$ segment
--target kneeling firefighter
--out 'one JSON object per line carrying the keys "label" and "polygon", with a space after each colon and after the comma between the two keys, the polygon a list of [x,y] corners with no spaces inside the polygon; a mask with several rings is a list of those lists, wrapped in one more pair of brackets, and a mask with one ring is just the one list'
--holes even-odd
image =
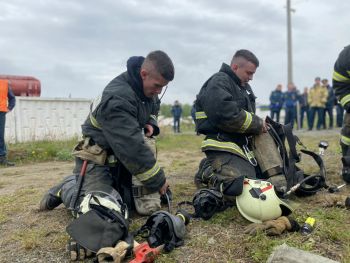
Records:
{"label": "kneeling firefighter", "polygon": [[[276,204],[276,213],[274,212],[272,218],[263,217],[254,219],[254,221],[261,221],[267,219],[274,219],[279,216],[289,214],[291,209],[286,202],[280,200],[273,189],[275,188],[279,194],[283,195],[302,179],[303,175],[295,166],[295,162],[299,162],[299,157],[295,150],[295,140],[293,135],[288,136],[284,134],[285,127],[279,126],[275,128],[272,120],[264,120],[255,114],[255,96],[248,83],[260,63],[253,53],[247,50],[238,50],[233,57],[230,66],[224,63],[219,72],[210,77],[203,85],[198,95],[195,103],[196,113],[196,128],[197,132],[206,136],[201,147],[206,156],[200,165],[199,170],[195,176],[195,182],[198,188],[210,188],[220,192],[226,200],[240,196],[246,191],[253,194],[246,195],[243,199],[250,198],[258,198],[271,204]],[[290,157],[286,156],[286,150],[283,144],[286,137],[292,149]],[[267,185],[253,186],[256,179],[268,180],[271,187]],[[244,200],[241,206],[241,212],[246,205]],[[211,194],[202,192],[200,196],[207,196]],[[246,210],[246,218],[251,218]],[[254,192],[265,192],[259,195]],[[212,199],[219,194],[211,195]],[[293,173],[292,177],[285,179]]]}
{"label": "kneeling firefighter", "polygon": [[[207,158],[204,158],[199,165],[199,169],[195,176],[195,182],[198,188],[210,188],[208,189],[203,189],[196,193],[193,203],[198,203],[197,199],[201,196],[202,207],[212,204],[210,200],[221,195],[221,198],[216,198],[217,203],[223,202],[223,207],[230,203],[227,200],[235,199],[238,210],[249,221],[257,223],[283,216],[289,215],[293,210],[286,199],[292,192],[299,196],[309,196],[314,194],[321,189],[330,187],[325,183],[326,173],[322,158],[317,154],[302,148],[301,152],[312,157],[319,168],[319,173],[312,175],[307,175],[295,165],[300,161],[300,154],[297,153],[295,146],[298,139],[292,134],[290,125],[285,126],[274,122],[267,117],[268,133],[252,137],[252,153],[257,164],[255,168],[257,172],[255,176],[244,176],[242,184],[239,186],[234,177],[231,180],[240,191],[234,194],[225,190],[224,183],[220,181],[220,172],[214,170]],[[290,152],[288,155],[285,145],[285,139],[287,139]],[[210,181],[203,181],[203,178],[210,178]],[[203,190],[206,190],[206,194],[203,198]]]}
{"label": "kneeling firefighter", "polygon": [[[99,248],[100,244],[112,246],[121,238],[125,236],[125,232],[128,228],[128,215],[127,210],[136,212],[142,215],[150,215],[161,208],[160,195],[167,193],[168,185],[163,169],[158,164],[153,144],[155,138],[159,133],[157,122],[160,101],[158,97],[162,90],[174,77],[174,67],[168,55],[162,51],[155,51],[148,54],[146,58],[142,57],[131,57],[127,62],[127,71],[114,78],[105,88],[101,96],[94,100],[90,108],[90,112],[82,127],[83,140],[74,148],[75,166],[72,176],[67,177],[59,184],[50,189],[41,200],[40,210],[51,210],[63,203],[68,208],[78,217],[67,230],[80,245],[94,251]],[[89,233],[90,241],[83,233]],[[102,219],[106,224],[100,223]]]}

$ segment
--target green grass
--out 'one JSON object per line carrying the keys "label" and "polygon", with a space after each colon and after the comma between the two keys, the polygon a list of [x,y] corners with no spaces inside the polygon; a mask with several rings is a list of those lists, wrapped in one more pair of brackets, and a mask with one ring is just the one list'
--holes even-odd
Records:
{"label": "green grass", "polygon": [[172,131],[172,127],[170,126],[163,127],[161,132],[157,139],[157,146],[158,150],[174,151],[181,150],[190,150],[196,151],[200,150],[200,146],[204,136],[196,136],[195,133],[193,124],[183,124],[181,130],[183,132],[175,134]]}
{"label": "green grass", "polygon": [[34,162],[53,161],[64,161],[73,160],[71,152],[75,144],[77,144],[77,139],[72,139],[65,141],[38,141],[28,142],[22,143],[10,144],[8,148],[9,150],[9,154],[8,159],[17,163],[17,164]]}
{"label": "green grass", "polygon": [[[350,223],[349,210],[341,208],[322,208],[313,201],[314,197],[294,199],[299,205],[292,215],[301,225],[309,215],[316,219],[315,230],[308,236],[304,236],[299,233],[286,233],[276,237],[268,237],[263,232],[253,237],[243,233],[243,228],[249,224],[239,213],[235,206],[213,216],[210,220],[206,221],[194,219],[187,227],[187,233],[184,246],[176,249],[168,254],[162,254],[155,262],[242,262],[246,263],[265,262],[275,247],[284,243],[290,246],[321,255],[343,262],[349,262],[350,254]],[[200,145],[203,137],[195,135],[192,124],[182,125],[182,133],[174,135],[170,126],[162,128],[162,132],[157,139],[157,145],[165,166],[166,174],[173,176],[171,187],[174,197],[172,212],[176,212],[176,204],[181,201],[187,200],[191,201],[196,190],[192,180],[200,159],[204,154],[200,152]],[[65,212],[56,210],[46,213],[31,213],[25,225],[13,230],[12,239],[19,243],[25,251],[35,257],[38,250],[45,249],[45,243],[56,249],[63,248],[67,239],[64,228],[69,220]],[[72,159],[70,153],[77,140],[54,142],[50,141],[16,144],[9,145],[10,156],[20,163],[50,161],[64,161]],[[311,150],[318,151],[318,144],[320,140],[327,140],[330,144],[323,158],[328,174],[329,182],[338,184],[342,182],[338,173],[341,166],[340,159],[339,134],[335,132],[331,133],[315,133],[301,132],[297,134],[304,144]],[[36,204],[41,196],[32,189],[24,188],[10,195],[0,195],[0,225],[10,224],[13,219],[27,213],[27,207]],[[315,173],[318,169],[312,159],[302,154],[302,160],[299,166],[310,173]],[[134,219],[130,227],[131,231],[136,230],[145,222],[146,217]],[[8,182],[0,182],[0,189],[6,189]],[[349,196],[349,189],[344,187],[342,191]],[[54,217],[51,213],[56,213]]]}
{"label": "green grass", "polygon": [[[74,159],[71,154],[72,150],[78,141],[78,137],[73,139],[62,141],[47,141],[49,140],[9,144],[8,147],[9,152],[8,159],[19,164],[50,161],[69,161]],[[157,144],[158,150],[177,150],[181,149],[194,150],[194,149],[198,150],[203,136],[194,136],[194,125],[190,123],[186,124],[182,124],[182,133],[174,135],[171,126],[162,127],[161,133],[157,138]]]}

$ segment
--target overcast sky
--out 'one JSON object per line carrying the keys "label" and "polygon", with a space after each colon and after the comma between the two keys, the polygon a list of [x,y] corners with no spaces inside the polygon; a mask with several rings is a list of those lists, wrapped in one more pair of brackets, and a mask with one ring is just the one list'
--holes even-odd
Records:
{"label": "overcast sky", "polygon": [[[8,1],[0,0],[0,74],[27,75],[40,79],[42,86],[42,97],[58,97],[91,98],[97,96],[111,79],[125,70],[126,61],[130,56],[139,55],[145,56],[150,51],[160,49],[168,53],[175,65],[175,80],[171,82],[162,102],[171,103],[177,99],[184,103],[191,103],[206,79],[219,70],[222,62],[229,63],[234,52],[238,49],[244,48],[253,51],[260,60],[260,65],[251,84],[259,102],[266,103],[271,91],[279,83],[286,84],[287,80],[286,0],[175,0],[101,0],[97,1],[87,0],[14,0]],[[315,76],[331,79],[333,65],[341,49],[350,43],[350,1],[340,0],[292,0],[292,6],[296,11],[292,14],[293,56],[294,81],[297,87],[311,86]]]}

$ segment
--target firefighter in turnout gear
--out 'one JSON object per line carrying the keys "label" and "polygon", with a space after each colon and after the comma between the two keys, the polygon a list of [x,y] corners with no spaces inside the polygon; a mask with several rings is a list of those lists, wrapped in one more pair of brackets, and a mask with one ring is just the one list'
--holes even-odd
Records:
{"label": "firefighter in turnout gear", "polygon": [[350,45],[342,50],[338,58],[335,63],[334,67],[333,78],[333,87],[336,96],[342,106],[346,111],[341,132],[341,136],[340,143],[342,150],[342,161],[343,165],[342,176],[346,183],[350,184]]}
{"label": "firefighter in turnout gear", "polygon": [[[62,203],[68,208],[77,212],[79,223],[69,227],[69,234],[78,242],[79,236],[84,236],[84,232],[89,233],[84,227],[91,229],[101,229],[101,216],[94,215],[91,219],[82,217],[89,214],[89,210],[96,210],[98,215],[101,215],[101,210],[110,217],[115,218],[122,222],[120,229],[127,229],[123,218],[127,218],[127,212],[125,208],[133,210],[142,215],[149,215],[161,208],[159,196],[165,194],[169,186],[163,170],[158,164],[152,143],[153,137],[159,134],[159,129],[157,125],[157,117],[160,103],[158,96],[162,90],[174,77],[174,66],[167,54],[162,51],[155,51],[148,54],[146,58],[142,57],[131,57],[127,62],[127,71],[114,78],[106,87],[101,96],[92,103],[90,113],[82,127],[83,139],[74,149],[75,163],[73,175],[66,178],[59,184],[50,189],[44,196],[40,204],[40,210],[51,210]],[[81,177],[83,178],[82,185],[78,187],[77,186]],[[95,243],[92,250],[89,246],[85,246],[93,251],[97,249]],[[88,209],[84,208],[87,204],[92,204]],[[96,231],[97,238],[103,239]],[[124,233],[115,236],[120,238]],[[107,224],[106,229],[111,229]],[[77,196],[75,202],[73,196]],[[95,226],[90,225],[96,222]],[[77,230],[74,226],[79,226]]]}
{"label": "firefighter in turnout gear", "polygon": [[198,188],[203,186],[215,188],[220,191],[226,196],[239,196],[242,192],[244,176],[252,179],[256,178],[258,167],[257,162],[252,151],[251,142],[254,135],[259,135],[267,132],[267,127],[264,120],[255,114],[256,107],[255,102],[256,98],[248,82],[252,79],[255,72],[259,65],[259,61],[253,53],[247,50],[238,50],[233,57],[230,65],[223,63],[220,70],[209,78],[202,87],[197,97],[195,105],[196,111],[196,126],[197,132],[206,136],[202,143],[202,151],[206,153],[206,158],[201,163],[200,168],[195,177],[195,182]]}

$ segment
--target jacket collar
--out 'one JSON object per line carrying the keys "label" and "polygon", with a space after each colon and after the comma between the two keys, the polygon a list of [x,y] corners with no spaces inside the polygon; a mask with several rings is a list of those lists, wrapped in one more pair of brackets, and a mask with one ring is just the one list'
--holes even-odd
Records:
{"label": "jacket collar", "polygon": [[220,72],[223,72],[230,76],[233,80],[238,86],[243,87],[241,84],[241,80],[238,77],[232,70],[230,66],[225,63],[223,63],[220,69]]}
{"label": "jacket collar", "polygon": [[150,100],[150,98],[148,98],[144,95],[143,88],[143,84],[142,79],[140,75],[141,66],[145,58],[141,56],[133,56],[128,59],[127,64],[127,71],[129,78],[128,77],[128,82],[131,86],[134,91],[142,101]]}

